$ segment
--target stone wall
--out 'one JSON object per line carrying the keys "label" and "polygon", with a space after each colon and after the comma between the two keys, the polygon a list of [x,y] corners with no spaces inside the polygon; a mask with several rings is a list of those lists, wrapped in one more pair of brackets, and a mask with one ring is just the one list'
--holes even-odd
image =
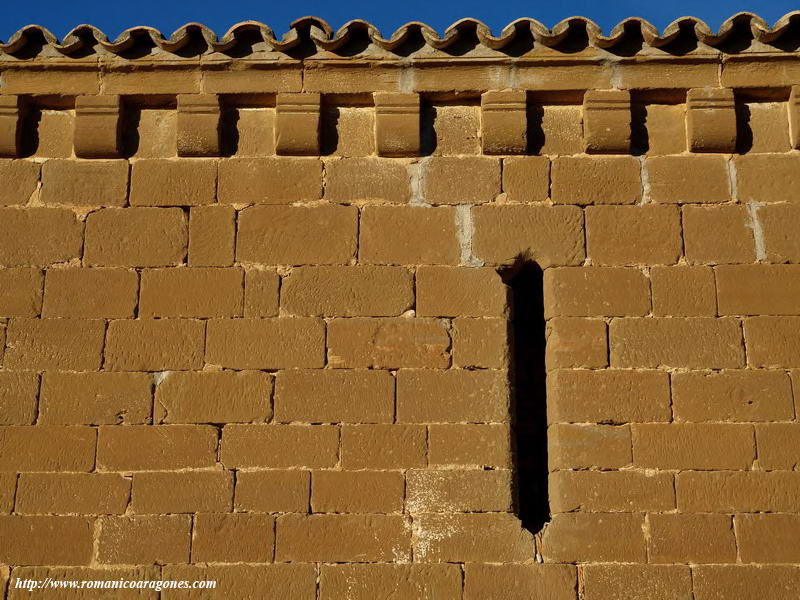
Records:
{"label": "stone wall", "polygon": [[316,20],[302,20],[281,43],[254,25],[235,29],[226,44],[191,26],[167,41],[140,28],[113,42],[83,28],[62,43],[32,27],[0,50],[0,251],[0,573],[7,599],[28,597],[16,579],[117,579],[218,580],[217,592],[162,591],[161,598],[415,599],[698,600],[794,599],[800,580],[800,424],[797,420],[800,355],[800,65],[792,45],[793,17],[771,30],[740,14],[715,37],[689,19],[658,37],[637,20],[605,39],[580,19],[526,41],[520,26],[495,43],[474,22],[461,22],[442,40],[412,28],[393,46],[357,24],[335,35]]}

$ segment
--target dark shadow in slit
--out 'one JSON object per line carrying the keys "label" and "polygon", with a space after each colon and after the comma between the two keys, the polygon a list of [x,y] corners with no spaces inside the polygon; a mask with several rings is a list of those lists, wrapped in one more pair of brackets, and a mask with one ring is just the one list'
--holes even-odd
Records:
{"label": "dark shadow in slit", "polygon": [[516,495],[516,512],[524,527],[533,533],[539,532],[550,518],[548,490],[547,427],[545,348],[545,326],[542,269],[533,261],[525,257],[518,257],[512,266],[501,270],[501,275],[511,291],[511,316],[509,324],[510,369],[509,376],[512,389],[512,444],[514,460]]}

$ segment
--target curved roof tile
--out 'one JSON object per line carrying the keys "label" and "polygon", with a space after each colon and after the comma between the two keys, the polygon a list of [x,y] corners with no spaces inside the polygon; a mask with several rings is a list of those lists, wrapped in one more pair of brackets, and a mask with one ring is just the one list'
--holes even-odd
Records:
{"label": "curved roof tile", "polygon": [[573,35],[585,35],[589,46],[612,51],[633,41],[643,41],[642,47],[667,49],[679,36],[687,34],[700,44],[726,52],[735,52],[748,46],[751,40],[774,46],[775,50],[797,50],[797,43],[781,44],[782,37],[796,39],[800,30],[800,10],[784,15],[772,26],[753,13],[743,12],[729,17],[715,33],[704,21],[691,17],[680,17],[660,31],[645,19],[631,17],[619,23],[606,35],[596,23],[583,17],[570,17],[549,28],[535,19],[523,18],[513,21],[496,36],[484,22],[473,19],[462,19],[454,23],[441,34],[422,22],[408,22],[386,38],[374,24],[361,20],[349,21],[336,31],[324,20],[311,16],[300,18],[292,23],[289,30],[279,38],[269,26],[253,20],[236,24],[220,37],[207,27],[198,23],[189,23],[179,28],[168,38],[156,29],[144,26],[129,28],[112,41],[98,28],[85,24],[75,27],[61,41],[45,27],[31,25],[21,28],[6,42],[0,41],[0,54],[19,55],[35,44],[47,46],[66,56],[108,53],[122,54],[140,46],[147,45],[167,53],[177,53],[194,41],[202,40],[205,46],[194,53],[230,51],[239,44],[243,36],[257,37],[275,52],[287,53],[306,40],[319,50],[335,53],[344,49],[358,36],[366,36],[370,43],[388,52],[396,51],[414,36],[421,36],[428,47],[445,52],[466,36],[474,36],[479,44],[491,50],[502,52],[522,36],[532,39],[534,44],[556,49],[561,42]]}

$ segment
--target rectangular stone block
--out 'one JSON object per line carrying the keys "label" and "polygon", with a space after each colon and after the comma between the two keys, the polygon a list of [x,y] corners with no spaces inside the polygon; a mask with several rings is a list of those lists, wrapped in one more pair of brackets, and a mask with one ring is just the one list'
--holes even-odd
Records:
{"label": "rectangular stone block", "polygon": [[562,513],[554,516],[545,532],[542,542],[545,560],[563,562],[571,561],[590,562],[617,562],[646,563],[645,535],[643,529],[645,515],[633,513]]}
{"label": "rectangular stone block", "polygon": [[322,368],[325,361],[325,324],[321,319],[311,318],[281,318],[279,319],[215,319],[208,322],[206,345],[206,363],[234,369]]}
{"label": "rectangular stone block", "polygon": [[130,426],[100,426],[97,445],[97,468],[101,471],[120,471],[124,472],[207,468],[215,466],[217,454],[217,433],[215,428],[210,426],[180,425],[134,425]]}
{"label": "rectangular stone block", "polygon": [[310,505],[310,472],[300,470],[271,470],[257,470],[237,471],[234,507],[236,511],[253,512],[267,512],[271,513],[282,512],[307,512]]}
{"label": "rectangular stone block", "polygon": [[37,398],[39,394],[39,377],[36,373],[30,372],[25,373],[2,371],[0,375],[0,425],[32,425],[37,421],[38,405]]}
{"label": "rectangular stone block", "polygon": [[717,292],[715,285],[714,273],[710,267],[704,266],[696,266],[679,265],[675,266],[658,266],[650,269],[650,281],[654,316],[693,317],[709,317],[717,315]]}
{"label": "rectangular stone block", "polygon": [[131,174],[130,205],[135,206],[195,206],[215,203],[217,192],[217,161],[213,159],[141,159],[132,163]]}
{"label": "rectangular stone block", "polygon": [[510,426],[503,424],[435,424],[428,427],[429,465],[442,467],[511,468],[511,443]]}
{"label": "rectangular stone block", "polygon": [[478,368],[504,368],[508,365],[510,350],[508,336],[509,322],[504,318],[457,318],[453,320],[452,341],[453,366],[463,368],[473,367]]}
{"label": "rectangular stone block", "polygon": [[468,563],[465,567],[464,600],[479,600],[487,598],[501,597],[507,600],[573,600],[577,592],[577,574],[573,565],[531,564],[510,564],[496,565],[473,563]]}
{"label": "rectangular stone block", "polygon": [[737,562],[737,549],[732,520],[729,515],[702,514],[650,514],[648,518],[650,536],[648,540],[648,554],[650,562],[659,563],[718,563]]}
{"label": "rectangular stone block", "polygon": [[370,266],[310,266],[296,268],[281,281],[281,306],[287,313],[296,315],[349,317],[354,316],[398,316],[413,306],[413,277],[411,271],[398,267]]}
{"label": "rectangular stone block", "polygon": [[[338,427],[327,425],[226,425],[223,430],[221,445],[220,460],[228,468],[288,468],[292,467],[327,468],[336,466],[338,458],[339,434]],[[286,448],[292,448],[291,452],[286,452]]]}
{"label": "rectangular stone block", "polygon": [[650,295],[649,282],[641,270],[633,268],[603,267],[565,267],[545,269],[544,274],[544,293],[545,317],[570,316],[584,317],[605,316],[644,316],[650,312]]}
{"label": "rectangular stone block", "polygon": [[631,438],[631,426],[553,424],[548,429],[548,462],[551,470],[562,469],[580,469],[589,468],[614,469],[630,465],[632,461]]}
{"label": "rectangular stone block", "polygon": [[234,263],[236,227],[236,212],[233,207],[225,206],[200,206],[190,208],[188,244],[188,264],[193,267],[204,266],[227,267]]}
{"label": "rectangular stone block", "polygon": [[790,600],[800,581],[800,570],[796,566],[780,565],[714,565],[699,565],[693,568],[693,585],[696,600],[722,600],[733,595],[739,600],[760,600],[767,597],[783,600]]}
{"label": "rectangular stone block", "polygon": [[721,422],[790,421],[794,413],[791,382],[785,372],[761,370],[724,370],[719,372],[685,372],[672,374],[672,405],[675,421],[703,422],[708,421]]}
{"label": "rectangular stone block", "polygon": [[47,471],[51,472],[72,471],[88,472],[93,469],[97,433],[92,427],[67,427],[36,425],[34,426],[8,426],[0,427],[0,471],[18,472],[33,471]]}
{"label": "rectangular stone block", "polygon": [[73,514],[88,515],[121,514],[125,512],[130,495],[131,481],[117,474],[83,473],[31,473],[20,475],[17,490],[15,508],[16,514]]}
{"label": "rectangular stone block", "polygon": [[[696,317],[692,318],[625,318],[612,320],[609,330],[612,367],[624,368],[635,367],[655,368],[663,366],[696,369],[718,369],[744,367],[744,351],[741,327],[738,319],[728,317],[719,319]],[[701,345],[696,340],[704,340]]]}
{"label": "rectangular stone block", "polygon": [[63,269],[49,269],[46,274],[42,312],[43,317],[96,319],[97,318],[132,318],[137,305],[139,288],[139,275],[133,270],[118,268],[65,268]]}
{"label": "rectangular stone block", "polygon": [[102,518],[97,546],[97,561],[102,564],[142,564],[185,563],[189,561],[192,522],[190,515],[161,515],[157,516],[118,516]]}
{"label": "rectangular stone block", "polygon": [[647,157],[644,165],[649,186],[648,199],[653,202],[674,204],[697,203],[703,204],[729,202],[732,196],[728,157],[720,155],[679,155]]}
{"label": "rectangular stone block", "polygon": [[420,468],[426,466],[426,455],[427,443],[425,426],[421,425],[378,424],[374,425],[343,425],[342,432],[341,464],[343,468],[350,470],[363,469],[397,469]]}
{"label": "rectangular stone block", "polygon": [[688,471],[676,474],[677,505],[680,512],[792,512],[796,510],[796,499],[800,493],[800,473],[788,471],[737,471],[703,472]]}
{"label": "rectangular stone block", "polygon": [[380,564],[339,564],[339,565],[322,565],[320,577],[320,600],[336,600],[350,595],[353,600],[371,600],[387,593],[396,593],[403,598],[423,598],[427,595],[434,598],[458,597],[461,592],[461,573],[456,565]]}
{"label": "rectangular stone block", "polygon": [[128,193],[129,165],[125,160],[95,160],[53,159],[42,164],[42,182],[40,195],[42,203],[50,205],[62,205],[74,207],[92,208],[112,206],[121,207],[127,203]]}
{"label": "rectangular stone block", "polygon": [[200,320],[186,319],[149,319],[144,319],[112,321],[108,327],[105,349],[105,368],[114,371],[160,371],[201,369],[203,364],[206,323]]}
{"label": "rectangular stone block", "polygon": [[651,473],[643,471],[603,471],[581,470],[579,471],[556,471],[551,473],[549,479],[550,509],[555,513],[580,511],[585,512],[610,512],[669,511],[675,509],[676,505],[673,474],[669,473]]}
{"label": "rectangular stone block", "polygon": [[510,418],[510,406],[511,396],[507,372],[503,370],[464,370],[400,369],[396,376],[397,383],[396,420],[400,422],[418,423],[479,422],[508,422]]}
{"label": "rectangular stone block", "polygon": [[0,264],[6,267],[27,266],[45,266],[55,263],[67,262],[81,257],[84,225],[76,217],[72,211],[61,208],[29,207],[31,208],[0,208]]}
{"label": "rectangular stone block", "polygon": [[219,160],[219,169],[218,194],[219,202],[229,204],[257,204],[280,205],[317,200],[322,196],[322,183],[323,163],[317,158],[289,158],[285,157],[253,158],[234,158]]}
{"label": "rectangular stone block", "polygon": [[62,425],[72,424],[95,425],[110,425],[114,424],[127,425],[144,424],[150,419],[153,405],[153,377],[148,373],[115,373],[109,372],[87,373],[45,372],[42,379],[38,410],[38,422],[43,424]]}
{"label": "rectangular stone block", "polygon": [[0,298],[0,317],[36,317],[40,315],[42,308],[43,287],[44,279],[42,269],[28,268],[11,268],[7,269],[0,269],[0,289],[4,290]]}
{"label": "rectangular stone block", "polygon": [[395,382],[389,371],[332,369],[316,370],[284,370],[277,374],[274,402],[275,408],[275,420],[281,422],[329,423],[344,422],[369,423],[388,423],[394,419]]}
{"label": "rectangular stone block", "polygon": [[272,412],[270,399],[273,386],[271,377],[266,373],[251,371],[224,371],[220,372],[170,372],[160,379],[156,387],[156,423],[207,423],[262,422],[269,418]]}
{"label": "rectangular stone block", "polygon": [[416,270],[416,314],[420,316],[481,317],[504,316],[508,311],[508,299],[509,291],[496,270],[491,268],[423,266]]}
{"label": "rectangular stone block", "polygon": [[683,219],[684,250],[687,261],[692,264],[748,263],[756,261],[756,252],[751,217],[746,206],[726,205],[724,206],[687,206],[682,209]]}
{"label": "rectangular stone block", "polygon": [[767,204],[781,202],[794,203],[798,201],[796,197],[790,190],[800,185],[800,177],[797,172],[800,167],[800,160],[793,154],[765,153],[736,156],[734,162],[736,172],[737,190],[739,201],[744,203],[755,202]]}
{"label": "rectangular stone block", "polygon": [[721,265],[713,269],[716,277],[719,311],[719,315],[800,315],[800,306],[797,301],[800,291],[800,265],[775,265],[760,264],[756,265]]}
{"label": "rectangular stone block", "polygon": [[558,370],[548,374],[548,418],[551,423],[615,423],[669,421],[671,417],[669,381],[668,374],[660,371],[648,370]]}
{"label": "rectangular stone block", "polygon": [[240,562],[263,563],[272,561],[274,546],[275,519],[271,516],[254,514],[197,514],[194,520],[191,554],[193,562],[216,563],[233,563]]}
{"label": "rectangular stone block", "polygon": [[602,368],[608,366],[607,326],[602,319],[590,319],[563,317],[552,318],[546,325],[546,334],[545,365],[547,370],[570,368]]}
{"label": "rectangular stone block", "polygon": [[8,349],[4,359],[4,366],[11,369],[92,371],[99,369],[102,363],[103,343],[105,332],[105,322],[101,320],[63,319],[35,319],[13,318],[8,325],[7,338]]}
{"label": "rectangular stone block", "polygon": [[403,511],[405,488],[404,476],[401,472],[393,471],[330,471],[320,470],[312,473],[311,488],[311,510],[315,513],[398,513]]}
{"label": "rectangular stone block", "polygon": [[744,337],[747,348],[747,358],[748,366],[755,367],[780,368],[800,366],[800,317],[792,316],[783,317],[773,316],[764,316],[744,319]]}
{"label": "rectangular stone block", "polygon": [[800,515],[792,514],[759,514],[755,515],[743,514],[735,516],[737,535],[742,562],[749,563],[781,563],[796,564],[800,559],[800,550],[795,542],[800,532]]}
{"label": "rectangular stone block", "polygon": [[244,209],[239,213],[236,252],[237,261],[247,263],[256,263],[264,265],[349,264],[356,254],[358,230],[358,211],[357,207],[321,206],[310,207],[285,207],[257,206]]}
{"label": "rectangular stone block", "polygon": [[[36,162],[25,160],[4,159],[0,158],[0,176],[5,183],[0,190],[0,206],[26,205],[32,196],[36,191],[40,180],[41,165]],[[0,119],[2,114],[2,107],[0,103]],[[1,104],[4,97],[0,97]]]}
{"label": "rectangular stone block", "polygon": [[309,562],[354,562],[359,561],[382,562],[398,561],[404,557],[409,561],[411,550],[411,532],[403,515],[299,515],[289,514],[278,517],[277,526],[276,561]]}
{"label": "rectangular stone block", "polygon": [[584,263],[585,249],[582,209],[575,206],[481,206],[472,209],[474,228],[472,251],[475,256],[489,264],[512,264],[519,256],[534,261],[542,268],[557,265],[575,265]]}
{"label": "rectangular stone block", "polygon": [[94,519],[78,516],[31,516],[5,515],[0,517],[0,539],[5,540],[0,549],[0,563],[19,566],[51,564],[62,565],[87,565],[91,562],[93,553],[93,541]]}
{"label": "rectangular stone block", "polygon": [[132,478],[131,503],[131,511],[136,514],[196,513],[230,512],[232,507],[233,493],[233,476],[229,471],[214,470],[210,471],[160,472],[147,472],[135,473]]}
{"label": "rectangular stone block", "polygon": [[359,261],[369,264],[399,264],[403,265],[436,264],[454,265],[459,263],[460,249],[456,234],[456,212],[452,207],[368,206],[361,211],[359,238]]}
{"label": "rectangular stone block", "polygon": [[531,533],[523,528],[515,515],[506,513],[475,513],[471,514],[425,514],[415,517],[413,525],[414,558],[419,562],[451,562],[480,563],[492,561],[507,562],[522,562],[530,559],[533,552],[533,538]]}
{"label": "rectangular stone block", "polygon": [[87,266],[119,266],[142,267],[175,266],[185,260],[188,235],[186,219],[182,210],[178,208],[138,208],[106,209],[91,213],[87,218],[86,227],[86,240],[84,250],[84,261]]}
{"label": "rectangular stone block", "polygon": [[644,205],[642,206],[595,206],[586,208],[587,256],[597,265],[660,265],[676,263],[682,254],[681,225],[680,215],[676,207],[659,205]]}
{"label": "rectangular stone block", "polygon": [[670,470],[747,470],[756,458],[753,430],[752,425],[742,424],[672,424],[632,424],[634,463],[637,467]]}
{"label": "rectangular stone block", "polygon": [[649,600],[660,596],[677,600],[689,600],[692,596],[692,575],[689,566],[676,565],[589,565],[584,570],[584,592],[586,600],[602,600],[615,597],[624,597],[630,600]]}
{"label": "rectangular stone block", "polygon": [[347,319],[333,319],[327,323],[327,345],[329,366],[336,368],[446,368],[450,365],[450,336],[441,321],[429,318],[351,318]]}
{"label": "rectangular stone block", "polygon": [[[224,596],[233,598],[263,595],[290,598],[298,600],[317,600],[317,573],[314,565],[297,563],[291,564],[249,565],[244,564],[200,566],[190,565],[164,565],[163,576],[178,580],[197,581],[213,580],[217,582],[217,590]],[[182,599],[201,600],[208,590],[163,590],[164,600],[177,600]]]}
{"label": "rectangular stone block", "polygon": [[509,157],[502,160],[502,190],[511,202],[520,202],[525,203],[546,201],[550,193],[550,176],[551,164],[549,158],[542,156]]}
{"label": "rectangular stone block", "polygon": [[635,157],[628,156],[612,157],[591,156],[573,157],[566,156],[553,159],[551,170],[551,198],[555,204],[576,204],[580,205],[603,204],[612,204],[621,205],[638,203],[642,197],[641,165]]}
{"label": "rectangular stone block", "polygon": [[364,158],[342,158],[325,162],[325,199],[338,203],[348,204],[374,201],[382,203],[401,204],[407,203],[412,192],[408,166],[405,162],[389,159],[368,157]]}
{"label": "rectangular stone block", "polygon": [[793,470],[800,464],[800,425],[793,423],[773,423],[755,426],[759,461],[761,468],[772,470],[780,469]]}
{"label": "rectangular stone block", "polygon": [[181,269],[146,269],[142,271],[142,276],[139,307],[139,316],[160,318],[171,317],[186,317],[205,318],[242,316],[244,295],[244,270],[236,268],[214,268],[190,267]]}
{"label": "rectangular stone block", "polygon": [[408,512],[415,513],[493,512],[509,512],[513,510],[512,485],[511,471],[499,469],[495,470],[460,469],[458,470],[411,470],[406,472],[406,508]]}

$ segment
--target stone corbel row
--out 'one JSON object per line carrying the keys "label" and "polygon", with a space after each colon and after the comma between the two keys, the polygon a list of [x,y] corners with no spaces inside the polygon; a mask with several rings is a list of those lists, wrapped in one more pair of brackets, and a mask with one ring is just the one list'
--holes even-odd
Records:
{"label": "stone corbel row", "polygon": [[[686,132],[690,152],[733,152],[736,142],[736,116],[733,90],[728,88],[698,88],[688,90],[686,101]],[[583,109],[584,150],[588,153],[627,154],[631,146],[631,97],[627,90],[589,90],[584,94]],[[525,90],[487,91],[481,95],[481,138],[483,153],[493,155],[525,154],[527,150],[527,94]],[[375,144],[378,155],[390,157],[415,156],[420,153],[420,96],[414,93],[377,92],[373,94],[375,111]],[[75,111],[74,147],[76,156],[82,158],[111,158],[120,156],[121,97],[117,95],[76,96]],[[275,148],[278,155],[318,155],[320,151],[321,96],[317,93],[278,93],[276,101]],[[177,155],[187,157],[220,155],[220,96],[212,94],[179,94],[177,98]],[[0,156],[10,157],[19,156],[25,105],[23,96],[0,95]],[[800,149],[800,86],[793,86],[788,105],[788,114],[792,146]]]}

